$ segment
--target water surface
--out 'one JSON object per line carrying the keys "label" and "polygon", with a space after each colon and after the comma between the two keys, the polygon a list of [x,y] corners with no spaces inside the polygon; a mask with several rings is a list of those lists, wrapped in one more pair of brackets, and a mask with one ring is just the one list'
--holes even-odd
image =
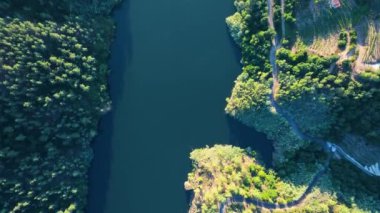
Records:
{"label": "water surface", "polygon": [[[230,38],[224,21],[226,17],[234,12],[232,0],[126,0],[115,13],[117,24],[116,40],[112,46],[110,88],[114,108],[101,122],[99,135],[94,144],[94,161],[90,173],[90,184],[88,212],[131,213],[179,213],[187,211],[188,205],[183,185],[191,165],[189,154],[193,149],[217,143],[230,143],[231,135],[224,112],[225,98],[229,96],[234,80],[240,71],[238,51]],[[252,142],[256,139],[249,136]]]}

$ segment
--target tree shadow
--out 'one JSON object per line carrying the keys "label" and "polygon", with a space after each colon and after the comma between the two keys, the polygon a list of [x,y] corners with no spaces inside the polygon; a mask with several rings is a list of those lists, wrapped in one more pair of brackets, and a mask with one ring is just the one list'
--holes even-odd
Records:
{"label": "tree shadow", "polygon": [[92,144],[94,155],[91,167],[89,171],[89,185],[86,211],[91,213],[104,212],[105,210],[107,200],[107,193],[109,186],[110,169],[112,156],[112,145],[114,113],[118,105],[117,104],[123,92],[124,76],[132,60],[132,39],[129,25],[130,21],[129,14],[129,0],[125,0],[114,10],[113,17],[116,23],[115,37],[111,49],[111,54],[109,62],[110,74],[108,78],[109,91],[112,102],[112,110],[102,117],[98,127],[98,135],[94,140]]}
{"label": "tree shadow", "polygon": [[[229,39],[228,39],[231,46],[235,47],[233,48],[234,58],[235,61],[239,62],[240,66],[241,66],[240,60],[241,62],[242,58],[242,55],[241,50],[242,52],[241,48],[235,41],[232,37],[233,36],[229,36]],[[227,25],[226,28],[226,33],[229,34],[230,34],[230,31]],[[237,71],[238,75],[242,72],[241,71]]]}
{"label": "tree shadow", "polygon": [[339,201],[345,204],[349,207],[357,206],[359,208],[367,212],[380,211],[380,203],[378,202],[380,199],[380,195],[378,192],[380,188],[380,177],[370,176],[364,173],[352,164],[344,160],[334,160],[331,164],[328,176],[331,180],[334,187],[340,190],[332,190],[328,188],[322,188],[323,190],[330,191],[330,193],[336,193],[338,201]]}

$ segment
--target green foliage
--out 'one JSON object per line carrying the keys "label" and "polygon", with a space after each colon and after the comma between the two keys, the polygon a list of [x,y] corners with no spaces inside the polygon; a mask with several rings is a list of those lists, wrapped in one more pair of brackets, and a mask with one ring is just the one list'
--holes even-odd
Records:
{"label": "green foliage", "polygon": [[367,212],[376,212],[380,211],[380,195],[378,191],[380,187],[380,183],[377,177],[370,177],[360,172],[352,165],[346,162],[337,161],[332,163],[331,168],[331,181],[335,191],[340,196],[339,198],[342,202],[346,203],[350,206],[357,206],[367,210]]}
{"label": "green foliage", "polygon": [[59,1],[45,0],[33,1],[5,0],[0,3],[1,16],[0,21],[0,112],[0,170],[0,209],[5,212],[83,212],[87,193],[87,170],[93,156],[89,145],[96,133],[97,124],[100,117],[109,107],[110,103],[107,91],[107,66],[108,50],[113,34],[113,22],[107,15],[115,1],[92,2],[99,10],[94,11],[88,6],[87,1]]}
{"label": "green foliage", "polygon": [[281,162],[286,161],[286,156],[291,155],[298,149],[308,143],[308,142],[300,140],[292,131],[290,127],[284,119],[277,114],[272,107],[268,104],[270,91],[269,86],[260,83],[248,78],[248,74],[244,73],[237,78],[231,97],[227,99],[226,113],[236,118],[245,124],[254,127],[257,131],[265,133],[269,139],[274,140],[275,152],[274,156],[276,161]]}
{"label": "green foliage", "polygon": [[380,70],[374,70],[376,71],[370,70],[366,70],[360,74],[359,77],[361,80],[367,83],[378,85],[380,82]]}
{"label": "green foliage", "polygon": [[338,46],[341,49],[345,49],[348,41],[347,34],[347,32],[343,30],[339,33]]}
{"label": "green foliage", "polygon": [[281,72],[279,76],[281,84],[277,96],[278,101],[282,107],[292,114],[296,122],[303,131],[309,135],[324,137],[328,134],[335,120],[335,115],[331,107],[333,100],[334,92],[325,89],[332,86],[326,84],[331,81],[339,85],[346,80],[329,74],[329,66],[336,59],[332,58],[324,58],[317,56],[308,54],[304,49],[294,53],[287,49],[282,48],[277,51],[277,62]]}
{"label": "green foliage", "polygon": [[351,61],[343,61],[343,66],[336,72],[331,72],[330,65],[336,61],[335,57],[328,58],[309,54],[302,50],[295,53],[288,49],[282,48],[277,51],[277,62],[281,71],[280,76],[281,85],[278,94],[278,101],[285,109],[291,113],[299,125],[303,132],[319,137],[325,138],[339,142],[341,137],[348,133],[354,133],[364,136],[367,140],[375,142],[380,139],[378,131],[380,127],[378,122],[380,114],[376,112],[380,109],[379,106],[378,72],[374,71],[367,71],[362,73],[358,76],[359,82],[353,81],[350,76],[351,66]]}
{"label": "green foliage", "polygon": [[39,19],[50,20],[63,21],[69,17],[78,15],[83,16],[90,16],[95,14],[100,15],[108,15],[116,4],[120,2],[120,0],[106,0],[102,1],[96,0],[78,0],[74,1],[70,0],[40,0],[36,1],[14,0],[2,0],[0,4],[0,12],[4,17],[16,15],[17,16],[27,17],[30,19]]}
{"label": "green foliage", "polygon": [[234,4],[236,8],[237,12],[233,15],[227,18],[226,21],[231,31],[232,37],[240,44],[243,42],[249,42],[250,36],[259,32],[267,30],[267,18],[266,4],[267,4],[266,0],[259,0],[255,1],[249,0],[235,0]]}
{"label": "green foliage", "polygon": [[247,31],[247,27],[245,23],[241,14],[237,12],[235,14],[226,18],[226,22],[230,30],[232,36],[236,43],[240,46],[244,35]]}
{"label": "green foliage", "polygon": [[242,113],[253,108],[258,110],[261,108],[265,107],[265,103],[271,91],[270,90],[267,85],[262,84],[251,79],[247,79],[249,75],[245,72],[240,75],[235,83],[235,87],[233,93],[234,93],[231,98],[227,99],[228,104],[226,108],[227,113],[233,116],[237,115],[238,113]]}
{"label": "green foliage", "polygon": [[238,0],[234,3],[237,10],[235,14],[227,18],[226,21],[232,36],[242,49],[242,63],[245,65],[255,65],[247,69],[248,73],[253,76],[260,72],[270,73],[270,65],[267,57],[269,54],[271,44],[270,42],[274,34],[268,27],[267,14],[267,0],[258,0],[254,1],[248,0]]}
{"label": "green foliage", "polygon": [[[299,5],[300,5],[301,1],[302,0],[285,0],[284,3],[284,16],[285,24],[289,27],[295,27],[296,19],[296,10]],[[278,17],[276,21],[278,23],[276,26],[279,30],[281,26],[280,25],[281,14],[280,8],[281,10],[280,4],[281,6],[281,0],[275,0],[275,4],[278,5],[278,12],[277,10]]]}
{"label": "green foliage", "polygon": [[357,38],[358,40],[357,35],[357,34],[356,30],[352,29],[349,31],[350,39],[351,44],[356,44],[357,42]]}
{"label": "green foliage", "polygon": [[[276,151],[276,160],[281,162],[286,160],[284,152],[291,155],[297,149],[308,143],[300,140],[291,132],[289,125],[268,105],[269,99],[272,72],[272,68],[269,61],[269,56],[271,45],[271,41],[274,35],[273,31],[268,29],[267,10],[267,1],[255,1],[255,3],[248,1],[236,1],[235,4],[238,13],[227,19],[227,23],[229,23],[232,35],[235,39],[239,38],[242,51],[243,72],[238,78],[231,96],[227,101],[226,112],[232,116],[237,118],[246,124],[255,127],[258,131],[266,133],[269,138],[278,141],[275,143]],[[250,33],[241,33],[237,37],[233,30],[235,25],[239,26],[245,26],[245,31]],[[236,23],[232,25],[232,20],[236,20],[239,16],[243,17],[247,16],[253,19],[238,19],[241,23],[238,25]],[[306,53],[294,55],[295,63],[305,57]],[[255,22],[250,20],[256,20]]]}
{"label": "green foliage", "polygon": [[[2,75],[3,79],[0,83],[0,87],[3,91],[0,101],[4,113],[0,122],[2,126],[10,126],[14,128],[14,133],[0,133],[5,142],[14,140],[23,142],[25,138],[15,135],[29,135],[28,142],[37,145],[41,137],[54,141],[62,135],[68,135],[58,140],[61,144],[74,143],[70,135],[78,129],[87,128],[95,129],[95,125],[90,126],[86,123],[76,121],[88,118],[91,123],[96,124],[97,115],[108,105],[108,98],[103,88],[106,88],[105,73],[100,73],[98,69],[99,64],[91,54],[85,44],[87,37],[91,36],[89,31],[85,28],[81,28],[78,23],[70,23],[60,26],[51,22],[35,24],[15,19],[0,19],[1,55],[0,63],[3,68]],[[60,133],[56,134],[50,127],[61,126]],[[84,110],[85,105],[96,107]],[[66,121],[64,125],[60,124],[63,117]],[[81,135],[83,140],[89,136]],[[74,36],[72,32],[81,32]],[[80,45],[81,49],[74,47]]]}

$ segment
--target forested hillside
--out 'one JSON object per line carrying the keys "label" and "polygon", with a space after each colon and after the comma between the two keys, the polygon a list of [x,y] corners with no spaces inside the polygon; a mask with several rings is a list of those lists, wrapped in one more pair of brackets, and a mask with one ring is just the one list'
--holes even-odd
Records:
{"label": "forested hillside", "polygon": [[113,35],[114,24],[109,15],[117,1],[64,1],[40,0],[36,1],[6,0],[0,2],[0,153],[0,210],[6,212],[46,212],[51,211],[80,212],[84,210],[87,192],[87,173],[92,157],[90,142],[96,134],[98,121],[101,115],[109,109],[110,102],[107,90],[107,60]]}
{"label": "forested hillside", "polygon": [[[378,15],[380,1],[363,1],[341,0],[342,6],[338,8],[331,8],[327,0],[319,1],[296,0],[284,2],[284,27],[282,27],[281,1],[274,1],[274,24],[281,47],[276,52],[277,59],[276,63],[279,70],[278,81],[275,85],[274,97],[281,107],[291,115],[304,133],[339,143],[343,143],[349,134],[361,139],[370,144],[379,145],[380,137],[380,92],[378,82],[379,68],[373,63],[379,63],[378,48],[375,44],[379,31],[378,23],[380,22]],[[266,0],[252,1],[239,0],[235,2],[237,13],[226,19],[233,37],[242,50],[243,73],[238,78],[234,89],[226,107],[226,112],[261,131],[277,141],[276,146],[277,160],[282,161],[282,153],[292,153],[306,143],[297,141],[287,129],[288,124],[282,124],[278,114],[270,112],[271,107],[268,101],[271,86],[274,82],[269,61],[270,42],[273,37],[268,26],[268,20],[266,16],[268,12]],[[373,62],[363,62],[363,55],[371,55]],[[314,20],[310,20],[310,14],[314,16]]]}
{"label": "forested hillside", "polygon": [[[380,0],[356,0],[235,0],[236,13],[226,19],[233,39],[240,48],[242,55],[242,73],[237,79],[231,95],[227,100],[226,113],[260,132],[265,133],[268,138],[273,140],[275,151],[273,156],[275,173],[265,171],[245,152],[235,148],[219,146],[192,151],[190,157],[193,161],[193,170],[184,186],[195,193],[190,212],[363,212],[380,212],[379,182],[380,172],[380,91],[379,87],[380,71]],[[316,167],[323,168],[317,172]]]}

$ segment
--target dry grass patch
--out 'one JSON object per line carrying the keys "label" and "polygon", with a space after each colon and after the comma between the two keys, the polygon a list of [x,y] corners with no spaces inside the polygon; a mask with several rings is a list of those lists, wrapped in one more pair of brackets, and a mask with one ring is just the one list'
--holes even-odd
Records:
{"label": "dry grass patch", "polygon": [[364,54],[362,59],[364,63],[370,63],[368,64],[376,63],[380,61],[380,24],[373,21],[369,21],[368,26],[366,41],[365,45],[367,45],[363,48],[365,48]]}
{"label": "dry grass patch", "polygon": [[376,70],[380,68],[380,21],[366,20],[357,26],[358,38],[358,45],[359,55],[355,65],[355,72],[360,73],[366,71]]}
{"label": "dry grass patch", "polygon": [[335,54],[339,53],[338,42],[339,36],[339,32],[333,34],[331,34],[325,37],[320,37],[322,36],[315,37],[311,45],[309,45],[308,50],[310,53],[315,54],[321,56],[331,56]]}

